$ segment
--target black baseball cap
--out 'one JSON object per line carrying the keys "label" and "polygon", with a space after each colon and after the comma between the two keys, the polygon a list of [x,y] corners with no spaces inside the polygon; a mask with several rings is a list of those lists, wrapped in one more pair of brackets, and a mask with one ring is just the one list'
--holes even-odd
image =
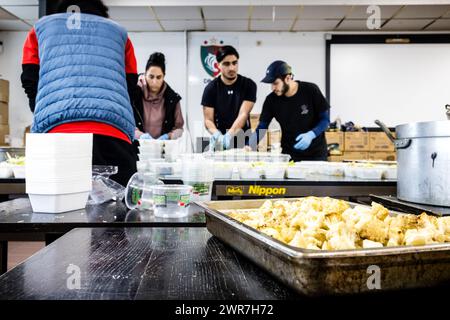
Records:
{"label": "black baseball cap", "polygon": [[277,78],[282,77],[289,74],[292,74],[292,70],[290,66],[285,62],[280,60],[276,60],[270,64],[266,71],[266,76],[260,82],[272,84]]}

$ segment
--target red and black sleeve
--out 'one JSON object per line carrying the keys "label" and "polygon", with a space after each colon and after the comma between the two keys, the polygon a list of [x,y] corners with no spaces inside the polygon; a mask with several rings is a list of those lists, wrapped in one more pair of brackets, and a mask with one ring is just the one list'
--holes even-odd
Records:
{"label": "red and black sleeve", "polygon": [[22,70],[21,79],[22,85],[29,100],[29,106],[32,112],[34,112],[36,98],[38,87],[40,65],[39,56],[38,42],[36,34],[34,28],[29,32],[24,44],[23,50],[22,65]]}
{"label": "red and black sleeve", "polygon": [[128,37],[125,50],[125,66],[127,86],[128,92],[130,99],[131,104],[134,108],[137,92],[136,94],[138,80],[137,65],[134,49],[133,45],[130,39]]}

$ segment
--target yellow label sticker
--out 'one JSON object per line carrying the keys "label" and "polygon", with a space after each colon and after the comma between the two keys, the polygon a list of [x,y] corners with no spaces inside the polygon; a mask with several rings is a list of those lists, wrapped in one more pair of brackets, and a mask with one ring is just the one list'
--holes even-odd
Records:
{"label": "yellow label sticker", "polygon": [[244,191],[242,186],[228,186],[227,185],[226,190],[227,195],[243,195]]}
{"label": "yellow label sticker", "polygon": [[248,194],[253,195],[263,196],[280,195],[285,195],[286,193],[286,188],[282,187],[270,187],[254,186],[250,186],[249,189]]}

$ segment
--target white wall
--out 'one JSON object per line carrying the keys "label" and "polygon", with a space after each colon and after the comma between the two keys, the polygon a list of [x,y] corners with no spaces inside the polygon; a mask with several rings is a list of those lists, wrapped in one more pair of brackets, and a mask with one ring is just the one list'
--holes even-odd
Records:
{"label": "white wall", "polygon": [[155,33],[145,32],[130,32],[129,37],[133,44],[138,64],[138,73],[144,73],[146,64],[149,57],[152,53],[158,51],[164,53],[166,60],[166,81],[174,90],[180,94],[183,99],[180,101],[183,112],[185,111],[186,101],[186,55],[185,34],[178,32]]}
{"label": "white wall", "polygon": [[426,121],[446,120],[444,105],[450,103],[449,77],[450,71],[450,44],[338,44],[331,46],[331,83],[330,102],[332,106],[331,113],[332,119],[339,115],[343,121],[351,120],[360,125],[374,127],[374,119],[380,119],[388,125],[393,127],[402,123]]}
{"label": "white wall", "polygon": [[11,145],[14,146],[22,146],[25,127],[32,123],[32,114],[28,105],[28,100],[23,90],[20,79],[21,71],[22,48],[27,34],[27,32],[0,32],[0,39],[3,43],[3,51],[0,55],[0,77],[9,81],[10,81],[10,91],[9,114]]}

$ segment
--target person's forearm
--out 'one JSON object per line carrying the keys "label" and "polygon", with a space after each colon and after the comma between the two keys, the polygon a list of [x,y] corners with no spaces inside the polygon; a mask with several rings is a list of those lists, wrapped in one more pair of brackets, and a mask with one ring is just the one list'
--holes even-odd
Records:
{"label": "person's forearm", "polygon": [[319,119],[318,123],[312,130],[314,133],[316,137],[317,137],[325,131],[328,127],[330,123],[330,113],[328,109],[327,111],[323,112],[320,114],[319,115]]}
{"label": "person's forearm", "polygon": [[256,150],[259,143],[264,137],[268,128],[269,124],[264,122],[259,122],[259,123],[255,131],[251,136],[249,140],[249,146],[253,149],[251,150]]}
{"label": "person's forearm", "polygon": [[135,104],[135,100],[137,96],[137,94],[136,92],[138,88],[137,84],[138,80],[138,76],[137,74],[127,73],[126,76],[127,89],[131,105],[134,106]]}
{"label": "person's forearm", "polygon": [[170,139],[170,140],[174,140],[180,138],[182,136],[183,132],[183,128],[176,128],[178,129],[174,129],[168,134]]}
{"label": "person's forearm", "polygon": [[174,126],[168,135],[169,135],[169,139],[173,140],[177,139],[181,137],[183,133],[184,121],[183,115],[182,114],[180,102],[178,102],[175,109],[175,115],[174,113],[175,122]]}
{"label": "person's forearm", "polygon": [[207,119],[206,121],[205,119],[205,125],[206,129],[210,132],[208,133],[214,134],[217,130],[218,132],[218,130],[216,126],[213,121]]}
{"label": "person's forearm", "polygon": [[143,134],[145,133],[141,131],[137,128],[135,128],[135,139],[139,139],[142,134]]}
{"label": "person's forearm", "polygon": [[241,113],[236,119],[233,124],[229,131],[230,134],[233,135],[237,134],[245,125],[248,119],[248,114],[246,113]]}
{"label": "person's forearm", "polygon": [[39,74],[40,66],[33,64],[22,64],[23,71],[21,77],[22,86],[29,100],[29,106],[31,111],[34,112],[35,107],[35,103],[38,89]]}

